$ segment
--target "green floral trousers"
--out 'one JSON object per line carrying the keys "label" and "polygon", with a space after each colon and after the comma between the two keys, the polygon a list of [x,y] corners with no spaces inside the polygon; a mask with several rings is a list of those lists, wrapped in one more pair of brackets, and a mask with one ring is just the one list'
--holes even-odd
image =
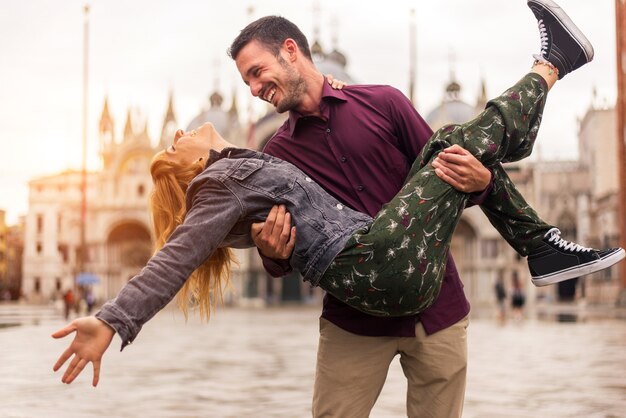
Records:
{"label": "green floral trousers", "polygon": [[319,286],[350,306],[369,314],[379,316],[402,316],[418,314],[433,303],[440,291],[452,236],[469,196],[455,189],[436,175],[430,162],[445,148],[457,144],[466,149],[494,173],[494,188],[481,207],[491,223],[515,250],[524,256],[541,241],[542,236],[553,226],[544,223],[516,189],[501,166],[501,162],[517,161],[530,155],[537,135],[548,90],[545,81],[537,74],[529,73],[510,89],[488,103],[486,109],[473,120],[464,124],[444,126],[433,135],[414,163],[403,186],[396,196],[382,208],[368,227],[355,233],[322,277]]}

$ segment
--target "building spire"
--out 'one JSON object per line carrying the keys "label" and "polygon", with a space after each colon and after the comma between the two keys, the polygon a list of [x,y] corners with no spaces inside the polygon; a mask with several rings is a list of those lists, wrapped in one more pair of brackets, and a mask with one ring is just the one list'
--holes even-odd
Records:
{"label": "building spire", "polygon": [[173,121],[175,122],[176,120],[174,112],[173,103],[173,94],[172,90],[170,90],[168,100],[168,107],[166,113],[164,122]]}
{"label": "building spire", "polygon": [[112,143],[114,138],[114,123],[111,115],[109,109],[108,100],[108,96],[105,96],[103,108],[100,119],[99,124],[99,132],[101,137],[107,135],[107,138],[101,138],[107,140],[107,142]]}
{"label": "building spire", "polygon": [[128,140],[132,138],[134,134],[132,124],[131,111],[130,107],[127,112],[127,116],[125,124],[123,136],[123,140]]}
{"label": "building spire", "polygon": [[477,98],[476,107],[477,110],[482,111],[485,107],[487,103],[488,99],[486,89],[486,82],[484,76],[481,76],[480,83],[480,90]]}
{"label": "building spire", "polygon": [[99,135],[100,151],[104,167],[108,165],[115,142],[114,127],[114,122],[109,110],[108,102],[108,98],[106,95],[99,123]]}
{"label": "building spire", "polygon": [[167,108],[162,127],[161,134],[159,141],[159,148],[163,149],[170,144],[173,140],[174,135],[176,130],[176,118],[174,110],[173,101],[173,91],[170,89]]}
{"label": "building spire", "polygon": [[452,82],[456,82],[456,73],[455,75],[456,69],[456,54],[453,48],[450,48],[449,52],[449,56],[450,76],[450,81]]}
{"label": "building spire", "polygon": [[320,16],[321,8],[319,0],[313,0],[312,8],[313,30],[313,41],[319,41],[320,35]]}
{"label": "building spire", "polygon": [[331,45],[334,51],[338,51],[339,45],[338,46],[339,34],[339,30],[340,22],[336,15],[331,18]]}
{"label": "building spire", "polygon": [[233,89],[232,99],[231,104],[231,106],[228,112],[230,118],[234,120],[236,120],[239,118],[237,104],[236,89]]}
{"label": "building spire", "polygon": [[320,13],[321,9],[320,5],[319,0],[313,0],[312,8],[313,40],[310,49],[312,56],[313,60],[318,60],[322,59],[324,55],[320,42]]}
{"label": "building spire", "polygon": [[415,96],[417,55],[416,52],[417,47],[416,44],[416,16],[415,9],[410,9],[409,37],[409,98],[412,103],[414,107],[417,107],[417,97]]}

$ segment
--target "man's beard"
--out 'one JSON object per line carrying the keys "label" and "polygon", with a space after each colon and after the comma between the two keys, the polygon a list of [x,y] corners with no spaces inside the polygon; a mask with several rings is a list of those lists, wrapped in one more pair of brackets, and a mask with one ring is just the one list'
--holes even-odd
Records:
{"label": "man's beard", "polygon": [[276,105],[276,110],[278,113],[282,113],[286,111],[291,110],[299,106],[302,98],[306,90],[306,84],[303,78],[279,55],[277,58],[278,62],[285,71],[284,89],[285,96]]}

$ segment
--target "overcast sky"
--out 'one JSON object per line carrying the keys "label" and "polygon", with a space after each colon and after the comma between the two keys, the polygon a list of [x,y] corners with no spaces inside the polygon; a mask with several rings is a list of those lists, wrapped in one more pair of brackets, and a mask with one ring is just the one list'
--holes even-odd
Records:
{"label": "overcast sky", "polygon": [[[417,108],[425,115],[440,102],[452,71],[462,86],[462,98],[473,104],[478,93],[481,76],[486,80],[488,96],[496,95],[520,78],[530,67],[532,54],[540,49],[536,22],[524,0],[447,0],[427,1],[320,0],[224,1],[202,0],[105,0],[98,1],[56,0],[0,0],[0,208],[6,210],[9,224],[27,211],[27,180],[68,169],[81,167],[82,116],[83,6],[89,4],[90,39],[88,105],[89,167],[97,167],[97,122],[106,95],[120,136],[128,109],[133,107],[146,121],[153,140],[159,134],[169,91],[173,92],[177,119],[182,128],[206,105],[208,96],[218,87],[228,103],[236,92],[241,111],[247,109],[252,98],[225,52],[233,38],[251,20],[269,14],[279,14],[295,22],[313,42],[314,21],[320,26],[320,43],[328,51],[336,38],[337,46],[348,58],[348,71],[358,83],[391,84],[408,94],[410,9],[416,9],[417,35]],[[539,139],[541,156],[545,159],[572,159],[577,157],[577,121],[592,104],[592,91],[597,90],[597,103],[613,106],[616,97],[614,0],[559,0],[561,4],[596,47],[594,62],[562,80],[550,94]]]}

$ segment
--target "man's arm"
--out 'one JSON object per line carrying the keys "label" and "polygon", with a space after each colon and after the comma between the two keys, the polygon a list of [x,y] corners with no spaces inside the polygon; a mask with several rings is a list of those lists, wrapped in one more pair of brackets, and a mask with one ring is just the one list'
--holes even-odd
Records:
{"label": "man's arm", "polygon": [[[484,166],[468,151],[458,145],[454,145],[445,149],[433,160],[432,164],[437,175],[456,189],[463,192],[478,195],[475,197],[481,197],[480,201],[484,200],[484,194],[490,190],[492,185],[492,172]],[[480,202],[472,201],[476,204],[480,204]]]}

